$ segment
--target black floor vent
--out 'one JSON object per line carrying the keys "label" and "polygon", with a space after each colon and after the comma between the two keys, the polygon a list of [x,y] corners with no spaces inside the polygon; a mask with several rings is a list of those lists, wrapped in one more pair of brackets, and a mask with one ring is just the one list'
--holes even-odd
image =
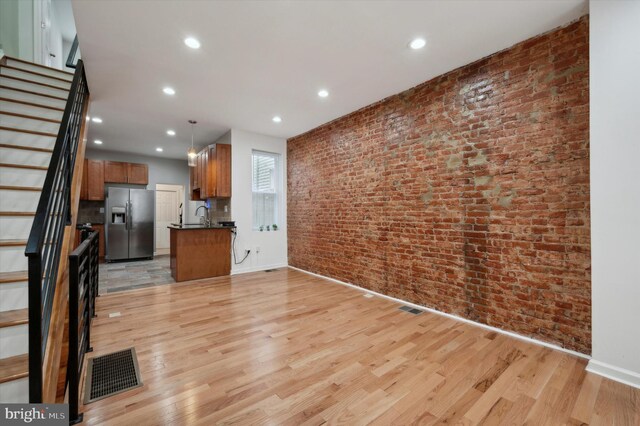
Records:
{"label": "black floor vent", "polygon": [[268,269],[263,272],[274,272],[279,270],[277,269]]}
{"label": "black floor vent", "polygon": [[128,349],[89,359],[88,364],[86,378],[84,404],[92,402],[138,387],[142,385],[136,354],[134,348]]}
{"label": "black floor vent", "polygon": [[399,309],[406,312],[416,315],[422,313],[423,311],[419,309],[410,307],[411,306],[401,306]]}

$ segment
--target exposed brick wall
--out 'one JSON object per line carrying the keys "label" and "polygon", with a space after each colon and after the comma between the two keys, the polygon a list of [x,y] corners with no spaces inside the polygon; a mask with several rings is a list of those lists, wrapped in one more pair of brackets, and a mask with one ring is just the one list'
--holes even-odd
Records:
{"label": "exposed brick wall", "polygon": [[409,301],[590,354],[591,344],[589,181],[588,17],[568,26],[524,42],[288,140],[288,251],[291,265]]}

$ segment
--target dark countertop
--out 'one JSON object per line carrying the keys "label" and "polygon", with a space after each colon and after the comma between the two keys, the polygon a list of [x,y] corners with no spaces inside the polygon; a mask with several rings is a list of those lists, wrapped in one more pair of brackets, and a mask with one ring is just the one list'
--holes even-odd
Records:
{"label": "dark countertop", "polygon": [[215,224],[209,225],[211,226],[206,226],[202,224],[185,224],[181,225],[177,224],[172,224],[168,226],[169,229],[182,230],[191,230],[214,229],[225,229],[234,230],[235,227],[224,226]]}
{"label": "dark countertop", "polygon": [[87,224],[85,223],[90,223],[90,226],[99,225],[104,225],[104,223],[102,222],[81,222],[83,223],[78,222],[76,226],[76,229],[80,229],[83,226]]}

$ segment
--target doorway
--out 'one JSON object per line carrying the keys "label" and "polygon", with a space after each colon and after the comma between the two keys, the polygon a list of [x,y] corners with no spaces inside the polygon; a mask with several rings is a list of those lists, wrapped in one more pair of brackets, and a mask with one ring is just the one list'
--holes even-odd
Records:
{"label": "doorway", "polygon": [[170,242],[168,226],[173,223],[178,223],[181,208],[184,212],[184,185],[156,184],[156,233],[156,255],[169,254]]}

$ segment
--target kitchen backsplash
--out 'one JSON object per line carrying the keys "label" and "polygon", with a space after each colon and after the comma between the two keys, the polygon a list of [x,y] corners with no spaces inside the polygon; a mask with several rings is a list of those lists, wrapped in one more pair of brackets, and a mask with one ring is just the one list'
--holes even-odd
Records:
{"label": "kitchen backsplash", "polygon": [[[99,210],[105,206],[104,201],[91,201],[81,200],[79,204],[78,219],[78,223],[93,223],[100,224],[104,223],[104,213]],[[227,221],[232,220],[230,208],[230,199],[210,199],[210,210],[209,214],[211,222],[215,224],[221,221]],[[198,218],[183,218],[184,223],[190,223],[197,222]],[[227,212],[225,212],[225,206],[227,206]]]}
{"label": "kitchen backsplash", "polygon": [[[210,203],[210,209],[209,214],[211,223],[215,224],[221,221],[228,221],[232,220],[231,218],[230,203],[230,199],[209,199]],[[227,206],[227,210],[225,213],[225,206]]]}
{"label": "kitchen backsplash", "polygon": [[100,213],[100,209],[105,207],[104,201],[91,201],[81,200],[79,203],[78,218],[77,223],[93,223],[100,224],[104,223],[104,212]]}

